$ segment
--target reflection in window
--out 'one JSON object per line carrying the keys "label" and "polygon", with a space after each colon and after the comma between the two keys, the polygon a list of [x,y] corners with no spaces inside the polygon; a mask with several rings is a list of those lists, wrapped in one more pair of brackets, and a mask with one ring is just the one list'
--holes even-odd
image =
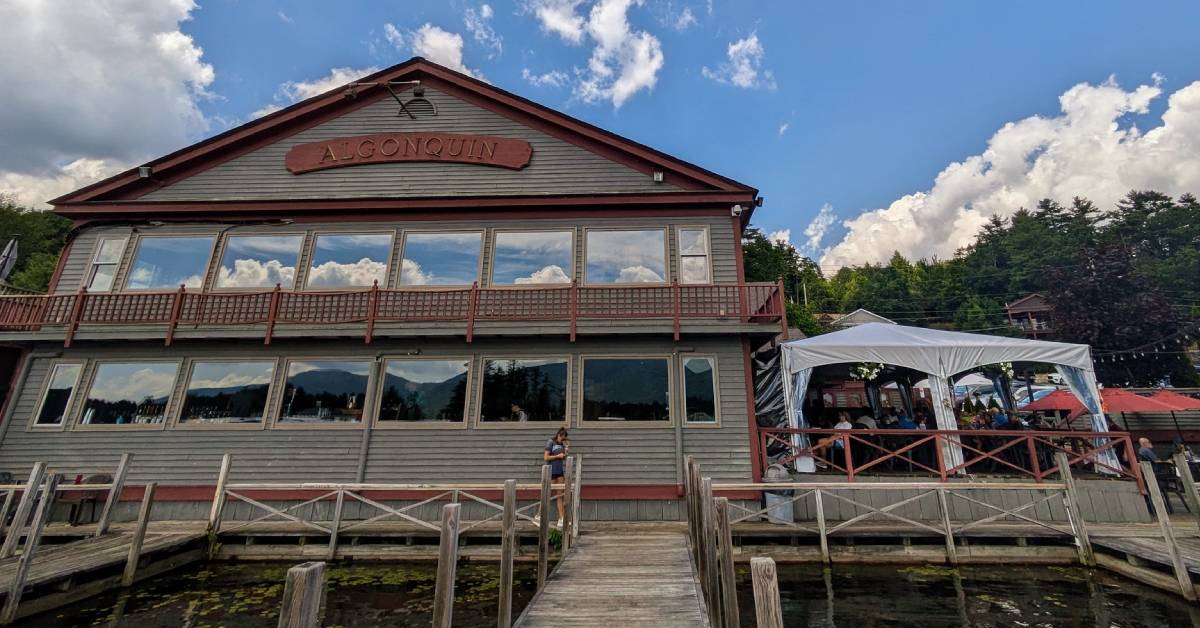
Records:
{"label": "reflection in window", "polygon": [[192,368],[180,417],[180,423],[206,424],[249,423],[260,423],[264,416],[270,384],[274,370],[274,362],[195,362]]}
{"label": "reflection in window", "polygon": [[214,243],[214,236],[186,237],[155,237],[143,237],[138,244],[137,256],[126,282],[126,288],[132,290],[169,289],[178,288],[181,284],[187,288],[198,288],[202,285],[206,268]]}
{"label": "reflection in window", "polygon": [[461,422],[464,417],[469,360],[460,359],[456,360],[390,360],[386,362],[379,420],[412,422],[423,421],[444,421]]}
{"label": "reflection in window", "polygon": [[98,364],[89,392],[85,401],[81,424],[88,425],[117,425],[158,424],[163,422],[178,368],[177,363],[149,362],[113,362]]}
{"label": "reflection in window", "polygon": [[51,374],[35,421],[35,425],[63,425],[65,416],[82,367],[78,364],[57,364]]}
{"label": "reflection in window", "polygon": [[314,247],[312,259],[307,278],[307,286],[314,288],[354,286],[371,286],[377,281],[381,287],[386,287],[388,261],[391,255],[392,239],[391,234],[361,234],[357,235],[318,235]]}
{"label": "reflection in window", "polygon": [[698,228],[684,228],[679,230],[679,244],[680,258],[679,279],[680,283],[693,284],[710,282],[710,271],[708,237],[708,229]]}
{"label": "reflection in window", "polygon": [[687,357],[682,360],[684,379],[684,402],[685,420],[690,423],[714,423],[716,419],[716,401],[714,363],[711,358],[697,357]]}
{"label": "reflection in window", "polygon": [[293,287],[295,280],[297,261],[303,241],[303,235],[287,235],[273,236],[247,235],[243,236],[232,236],[227,239],[216,283],[217,288],[269,288],[278,284],[285,288]]}
{"label": "reflection in window", "polygon": [[586,421],[670,421],[668,359],[630,358],[589,358],[584,360],[583,373],[583,397],[582,418]]}
{"label": "reflection in window", "polygon": [[92,261],[90,272],[86,285],[89,292],[106,292],[111,290],[120,261],[127,241],[126,236],[101,238]]}
{"label": "reflection in window", "polygon": [[490,359],[485,361],[483,371],[481,421],[491,422],[510,421],[514,422],[545,421],[564,422],[566,414],[567,359]]}
{"label": "reflection in window", "polygon": [[482,234],[478,232],[466,233],[406,233],[399,283],[405,285],[468,285],[478,280]]}
{"label": "reflection in window", "polygon": [[294,361],[289,364],[286,383],[281,406],[280,421],[286,423],[361,423],[371,365],[370,361]]}
{"label": "reflection in window", "polygon": [[495,237],[495,247],[492,280],[493,285],[528,284],[557,284],[570,283],[572,275],[572,253],[573,233],[569,231],[554,232],[496,232]]}
{"label": "reflection in window", "polygon": [[660,230],[624,230],[620,231],[590,230],[587,234],[587,246],[586,278],[589,283],[661,283],[666,279],[665,231]]}

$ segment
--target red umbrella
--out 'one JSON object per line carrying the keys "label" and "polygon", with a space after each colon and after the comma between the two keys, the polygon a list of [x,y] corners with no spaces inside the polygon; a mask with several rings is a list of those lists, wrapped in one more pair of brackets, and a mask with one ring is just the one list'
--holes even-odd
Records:
{"label": "red umbrella", "polygon": [[1200,399],[1193,398],[1167,389],[1161,389],[1154,393],[1150,398],[1173,406],[1178,410],[1200,410]]}
{"label": "red umbrella", "polygon": [[1156,399],[1139,395],[1124,389],[1115,388],[1101,390],[1105,412],[1134,413],[1168,413],[1182,408]]}
{"label": "red umbrella", "polygon": [[1072,418],[1085,412],[1083,405],[1073,394],[1065,390],[1055,390],[1047,395],[1020,408],[1023,411],[1067,411]]}

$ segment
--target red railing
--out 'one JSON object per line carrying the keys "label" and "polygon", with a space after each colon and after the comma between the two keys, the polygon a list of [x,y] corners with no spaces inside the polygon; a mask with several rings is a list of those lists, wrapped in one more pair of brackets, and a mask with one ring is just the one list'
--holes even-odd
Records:
{"label": "red railing", "polygon": [[176,291],[0,296],[0,331],[34,331],[49,328],[64,328],[66,346],[70,346],[80,326],[165,325],[167,345],[181,328],[265,325],[265,342],[269,343],[278,325],[365,325],[365,339],[370,342],[379,323],[434,322],[463,322],[468,340],[472,339],[476,322],[569,321],[571,340],[575,339],[578,321],[609,319],[660,319],[673,321],[674,336],[678,339],[682,319],[724,319],[756,323],[779,323],[786,334],[785,310],[781,284],[743,284],[623,286],[582,286],[577,283],[565,286],[470,287],[442,289],[385,289],[377,287],[340,291],[302,291],[284,290],[221,292]]}
{"label": "red railing", "polygon": [[[844,475],[851,482],[864,473],[913,473],[934,476],[942,480],[965,473],[1007,475],[1031,478],[1038,482],[1057,475],[1056,453],[1063,452],[1074,471],[1135,480],[1140,490],[1144,489],[1132,440],[1128,433],[1064,431],[862,429],[852,430],[760,428],[760,449],[765,469],[770,463],[790,465],[799,458],[811,456],[820,472],[832,472]],[[947,449],[957,446],[962,461],[947,460]]]}

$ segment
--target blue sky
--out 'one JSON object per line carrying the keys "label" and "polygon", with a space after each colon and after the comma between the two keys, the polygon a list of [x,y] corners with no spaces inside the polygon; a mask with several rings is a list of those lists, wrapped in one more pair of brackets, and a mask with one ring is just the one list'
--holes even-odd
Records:
{"label": "blue sky", "polygon": [[[476,1],[290,2],[211,0],[192,8],[186,0],[170,0],[174,9],[144,18],[151,33],[172,22],[191,41],[168,74],[193,100],[195,110],[176,117],[183,128],[106,152],[102,136],[65,137],[40,172],[0,161],[0,186],[34,194],[45,179],[64,178],[78,157],[111,163],[134,163],[250,119],[265,106],[284,106],[337,68],[364,69],[395,64],[430,46],[491,83],[759,188],[767,203],[754,222],[767,232],[789,231],[792,242],[830,267],[887,257],[893,245],[912,255],[946,255],[993,212],[1002,214],[1043,195],[1088,195],[1105,204],[1133,185],[1200,193],[1200,160],[1168,178],[1152,172],[1194,153],[1200,133],[1187,124],[1165,125],[1170,155],[1146,147],[1145,131],[1162,126],[1169,98],[1180,96],[1176,119],[1194,120],[1200,95],[1200,2],[1153,2],[1153,8],[1112,1],[1030,2],[732,2],[725,0],[552,0]],[[964,159],[981,185],[938,181],[939,173]],[[101,46],[79,52],[101,63],[121,61],[122,43],[114,41],[110,60]],[[1008,173],[1004,152],[984,154],[994,138],[1026,165]],[[614,83],[588,69],[597,59],[621,77]],[[1003,136],[998,132],[1035,115],[1060,125],[1027,123]],[[1089,163],[1105,146],[1117,151],[1111,163]],[[849,235],[841,222],[867,213]],[[1063,95],[1078,105],[1070,115],[1059,102]],[[34,81],[27,68],[17,76],[26,85]],[[802,233],[828,207],[811,231],[812,243]]]}

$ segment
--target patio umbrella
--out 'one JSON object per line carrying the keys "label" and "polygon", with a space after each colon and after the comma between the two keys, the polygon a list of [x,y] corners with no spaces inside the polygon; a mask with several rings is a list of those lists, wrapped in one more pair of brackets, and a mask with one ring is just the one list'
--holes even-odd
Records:
{"label": "patio umbrella", "polygon": [[1123,420],[1125,412],[1136,413],[1170,413],[1176,427],[1179,438],[1183,438],[1182,431],[1174,413],[1179,407],[1148,397],[1142,396],[1123,389],[1116,388],[1102,390],[1102,395],[1105,411],[1121,413]]}
{"label": "patio umbrella", "polygon": [[1167,389],[1161,389],[1151,395],[1149,398],[1174,406],[1179,410],[1200,410],[1200,399],[1193,398]]}
{"label": "patio umbrella", "polygon": [[1022,407],[1021,411],[1062,411],[1067,412],[1067,419],[1068,423],[1079,416],[1087,413],[1080,400],[1067,390],[1055,390],[1047,395]]}

